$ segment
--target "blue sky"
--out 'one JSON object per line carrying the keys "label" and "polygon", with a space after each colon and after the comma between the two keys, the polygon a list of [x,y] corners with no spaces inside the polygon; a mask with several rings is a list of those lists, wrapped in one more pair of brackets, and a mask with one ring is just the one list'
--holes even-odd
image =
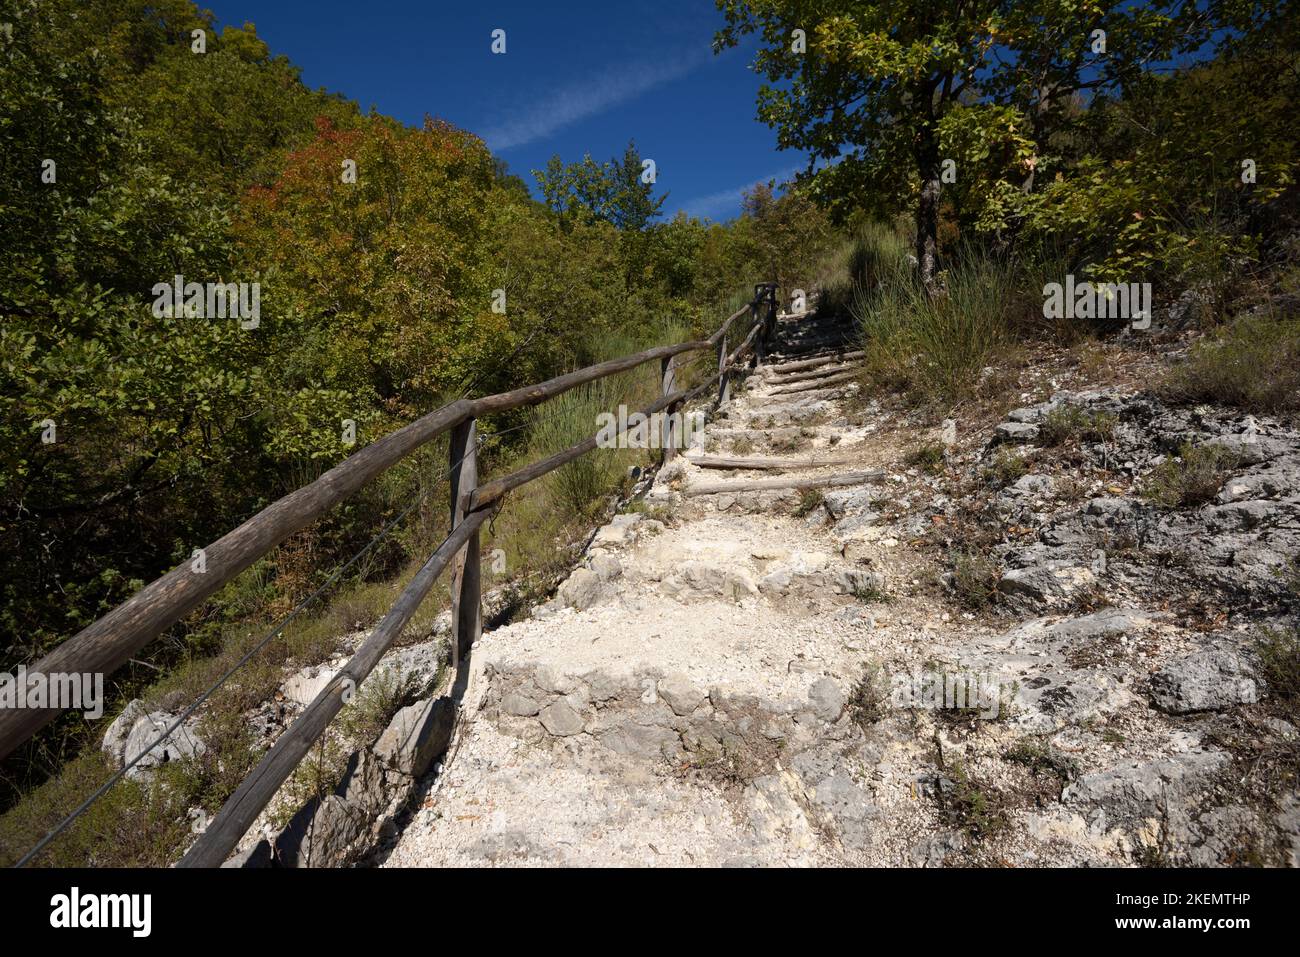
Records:
{"label": "blue sky", "polygon": [[[752,46],[713,55],[709,43],[722,20],[710,0],[615,0],[550,3],[445,3],[429,0],[201,0],[224,25],[251,21],[274,53],[286,55],[302,69],[305,83],[338,92],[410,124],[419,124],[427,113],[479,134],[510,169],[535,187],[531,173],[555,153],[570,162],[589,152],[600,161],[620,154],[632,138],[644,157],[655,159],[666,216],[679,210],[720,221],[738,214],[741,190],[763,179],[787,179],[804,164],[801,154],[776,150],[774,132],[754,118],[759,79],[750,69]],[[491,53],[491,33],[506,30],[506,54]]]}

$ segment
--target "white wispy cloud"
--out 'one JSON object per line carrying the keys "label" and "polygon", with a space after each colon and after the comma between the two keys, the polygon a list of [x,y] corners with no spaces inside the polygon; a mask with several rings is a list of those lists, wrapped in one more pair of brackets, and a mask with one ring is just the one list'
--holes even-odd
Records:
{"label": "white wispy cloud", "polygon": [[721,215],[728,216],[737,214],[744,192],[758,184],[774,180],[779,184],[806,168],[803,163],[755,179],[733,188],[705,195],[683,202],[679,208],[688,215],[699,218],[717,218]]}
{"label": "white wispy cloud", "polygon": [[705,45],[673,57],[622,65],[554,90],[523,107],[520,114],[486,130],[482,136],[492,151],[504,151],[543,139],[563,128],[605,111],[691,72],[713,59],[711,48]]}

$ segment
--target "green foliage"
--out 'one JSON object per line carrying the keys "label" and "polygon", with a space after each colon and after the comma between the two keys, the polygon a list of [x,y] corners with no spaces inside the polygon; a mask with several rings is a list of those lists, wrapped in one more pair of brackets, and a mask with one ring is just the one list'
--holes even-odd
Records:
{"label": "green foliage", "polygon": [[1118,421],[1114,415],[1106,412],[1086,409],[1080,406],[1068,403],[1063,403],[1048,412],[1040,426],[1039,436],[1040,444],[1049,447],[1076,440],[1097,441],[1109,441],[1113,436]]}
{"label": "green foliage", "polygon": [[959,602],[974,610],[983,610],[996,603],[1000,597],[1001,574],[996,562],[984,554],[975,551],[957,550],[950,555],[953,587]]}
{"label": "green foliage", "polygon": [[[919,6],[894,0],[839,0],[810,7],[792,0],[717,0],[727,21],[714,46],[736,46],[746,34],[759,33],[763,41],[753,67],[770,82],[758,91],[758,117],[776,129],[780,147],[802,149],[828,165],[812,179],[816,193],[841,219],[863,208],[885,217],[899,211],[915,212],[920,279],[928,289],[934,277],[939,198],[945,159],[957,161],[958,197],[978,197],[967,215],[990,230],[1006,226],[1013,190],[1032,189],[1035,175],[1052,159],[1048,138],[1069,126],[1072,97],[1083,90],[1127,89],[1141,74],[1143,64],[1196,48],[1207,36],[1193,6],[1164,0],[1136,10],[1126,3],[1088,4],[1043,0],[1021,0],[1012,4],[941,2]],[[1109,35],[1107,55],[1091,54],[1091,31],[1101,28]],[[808,50],[799,50],[792,38],[795,28],[805,31]]]}
{"label": "green foliage", "polygon": [[[549,457],[593,436],[599,429],[598,414],[610,412],[616,414],[620,401],[625,402],[610,379],[602,379],[566,393],[552,400],[537,411],[530,433],[532,458],[539,459]],[[618,449],[597,448],[551,473],[543,479],[555,509],[568,513],[585,514],[597,506],[618,480],[622,456]]]}
{"label": "green foliage", "polygon": [[654,198],[654,183],[643,179],[643,161],[633,142],[629,142],[622,158],[616,157],[605,163],[596,162],[588,153],[577,163],[565,164],[557,154],[549,160],[546,169],[533,172],[548,206],[564,227],[576,222],[602,221],[624,230],[642,230],[658,215],[667,197]]}
{"label": "green foliage", "polygon": [[824,496],[820,489],[802,489],[799,494],[799,498],[792,514],[796,517],[804,517],[821,507],[824,501]]}
{"label": "green foliage", "polygon": [[1300,698],[1300,631],[1294,628],[1262,628],[1255,638],[1255,649],[1260,662],[1262,675],[1273,693],[1293,704]]}
{"label": "green foliage", "polygon": [[872,725],[884,717],[889,705],[889,689],[888,678],[882,665],[878,662],[869,662],[865,667],[862,675],[851,691],[847,708],[853,720],[865,731],[870,731]]}
{"label": "green foliage", "polygon": [[[768,81],[758,93],[758,118],[775,129],[778,146],[808,151],[811,193],[842,222],[863,211],[885,218],[904,211],[914,218],[920,279],[931,292],[943,216],[968,240],[1004,245],[1023,237],[1052,237],[1071,246],[1085,275],[1118,280],[1138,275],[1208,285],[1226,298],[1229,292],[1213,281],[1259,255],[1258,229],[1295,212],[1296,125],[1286,118],[1297,93],[1295,4],[1272,0],[1257,4],[1035,0],[995,3],[836,0],[811,6],[792,0],[716,0],[726,19],[714,47],[736,46],[750,33],[762,38],[752,67]],[[1259,168],[1256,183],[1242,182],[1243,142]],[[795,29],[806,37],[806,50],[797,47]],[[1104,31],[1105,50],[1097,48],[1097,30]]]}
{"label": "green foliage", "polygon": [[1005,831],[1010,823],[1004,798],[998,790],[973,778],[964,763],[956,762],[948,769],[947,779],[940,782],[941,805],[955,823],[975,841],[982,841]]}
{"label": "green foliage", "polygon": [[905,463],[910,466],[915,467],[927,474],[936,475],[944,473],[945,449],[941,444],[927,443],[919,446],[910,451],[905,458]]}
{"label": "green foliage", "polygon": [[1025,456],[1005,446],[1000,446],[995,450],[988,463],[981,469],[980,476],[982,481],[995,489],[1000,489],[1010,485],[1028,473],[1029,464]]}

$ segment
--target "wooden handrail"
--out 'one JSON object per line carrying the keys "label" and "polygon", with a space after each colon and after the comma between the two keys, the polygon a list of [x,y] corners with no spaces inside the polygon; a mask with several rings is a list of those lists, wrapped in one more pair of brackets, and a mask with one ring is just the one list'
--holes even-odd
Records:
{"label": "wooden handrail", "polygon": [[[463,399],[452,402],[354,453],[314,481],[276,501],[221,538],[203,548],[204,572],[193,571],[189,560],[159,578],[60,645],[28,669],[28,673],[112,673],[162,633],[281,542],[307,526],[398,461],[435,438],[467,420],[542,402],[576,387],[662,358],[712,348],[706,340],[651,348],[629,356],[611,360],[512,391],[473,400]],[[0,709],[0,760],[5,757],[60,713],[59,709]]]}
{"label": "wooden handrail", "polygon": [[[165,574],[43,658],[31,672],[110,672],[253,562],[388,467],[447,430],[454,430],[451,449],[452,531],[403,590],[396,602],[345,666],[284,733],[232,795],[180,863],[182,867],[220,865],[355,690],[373,670],[422,603],[441,572],[453,561],[457,562],[453,594],[455,686],[463,689],[470,649],[481,631],[478,531],[502,496],[596,449],[601,433],[515,472],[479,487],[474,453],[477,417],[536,404],[586,383],[659,359],[664,365],[660,397],[640,413],[647,418],[666,408],[678,408],[718,384],[725,401],[728,380],[739,358],[752,347],[760,347],[775,315],[775,284],[761,284],[749,305],[732,315],[710,339],[656,347],[504,393],[473,400],[458,399],[360,450],[313,482],[278,500],[205,549],[206,572],[192,571],[188,564]],[[0,758],[5,756],[58,713],[57,709],[0,711]],[[719,372],[691,390],[676,390],[671,360],[682,353],[718,348]],[[726,332],[732,321],[751,310],[755,321],[747,336],[732,353],[726,354]],[[760,303],[769,306],[766,316],[759,318]],[[631,429],[626,423],[615,437]]]}
{"label": "wooden handrail", "polygon": [[[216,867],[222,863],[344,705],[344,688],[355,690],[370,673],[426,597],[434,581],[492,513],[492,504],[508,492],[559,468],[598,447],[600,433],[532,465],[467,493],[468,502],[455,505],[455,513],[464,516],[400,595],[395,604],[342,670],[282,735],[225,804],[179,864],[183,867]],[[647,417],[675,403],[685,402],[713,386],[714,378],[691,390],[679,390],[662,397],[640,412]],[[464,680],[469,646],[454,648],[458,682]],[[632,427],[628,424],[614,435],[622,435]],[[455,635],[452,644],[458,644],[465,636]],[[479,598],[475,581],[474,602]]]}

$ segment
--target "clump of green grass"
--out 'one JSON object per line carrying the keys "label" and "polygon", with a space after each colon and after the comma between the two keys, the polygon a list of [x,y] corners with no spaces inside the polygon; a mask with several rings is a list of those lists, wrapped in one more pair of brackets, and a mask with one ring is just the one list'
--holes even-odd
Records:
{"label": "clump of green grass", "polygon": [[[1005,261],[966,251],[943,271],[943,294],[930,297],[917,281],[906,257],[906,245],[890,232],[864,234],[863,241],[874,246],[878,281],[859,290],[854,312],[862,327],[864,357],[863,368],[869,385],[905,392],[921,405],[949,404],[971,395],[983,369],[1007,360],[1014,348],[1017,329],[1032,312],[1035,305],[1020,269]],[[1041,313],[1041,299],[1035,306]]]}
{"label": "clump of green grass", "polygon": [[1005,830],[1010,823],[1002,796],[999,792],[974,780],[962,762],[956,762],[948,770],[950,785],[940,791],[944,808],[956,824],[974,841],[981,841]]}
{"label": "clump of green grass", "polygon": [[[433,689],[422,687],[412,672],[400,673],[395,668],[381,668],[367,679],[339,716],[339,728],[350,740],[359,745],[368,745],[376,741],[400,709]],[[440,683],[442,666],[434,685]]]}
{"label": "clump of green grass", "polygon": [[[610,379],[603,379],[566,392],[541,406],[534,416],[529,447],[531,461],[545,458],[589,438],[598,431],[598,415],[617,410],[620,399]],[[626,455],[619,449],[597,448],[545,476],[542,480],[553,505],[567,514],[588,515],[618,483]]]}
{"label": "clump of green grass", "polygon": [[889,603],[892,599],[890,594],[884,589],[873,584],[862,584],[854,587],[851,591],[852,596],[861,603],[866,604]]}
{"label": "clump of green grass", "polygon": [[925,473],[933,475],[943,474],[945,459],[945,449],[941,444],[928,443],[917,447],[907,454],[904,462],[909,466],[916,467]]}
{"label": "clump of green grass", "polygon": [[980,476],[983,483],[997,489],[1009,486],[1029,472],[1029,464],[1026,457],[1005,446],[999,446],[988,463],[982,468]]}
{"label": "clump of green grass", "polygon": [[1218,445],[1183,443],[1177,456],[1168,458],[1152,471],[1146,481],[1145,496],[1153,503],[1171,508],[1201,504],[1213,499],[1240,460],[1236,452]]}
{"label": "clump of green grass", "polygon": [[1253,316],[1240,318],[1192,348],[1188,360],[1172,370],[1160,388],[1161,395],[1170,400],[1193,403],[1210,402],[1234,406],[1253,412],[1274,413],[1300,409],[1300,317]]}
{"label": "clump of green grass", "polygon": [[1294,704],[1300,704],[1300,630],[1293,628],[1278,628],[1264,627],[1256,634],[1254,642],[1260,665],[1261,674],[1274,694]]}
{"label": "clump of green grass", "polygon": [[1001,573],[996,562],[984,554],[974,551],[956,550],[951,555],[953,587],[960,602],[973,610],[982,610],[996,603],[1000,596]]}
{"label": "clump of green grass", "polygon": [[627,505],[625,512],[630,513],[640,513],[648,519],[661,522],[667,524],[671,521],[672,513],[670,508],[661,504],[648,504],[642,499],[637,499]]}
{"label": "clump of green grass", "polygon": [[799,499],[792,513],[795,517],[804,517],[820,507],[824,501],[824,496],[820,489],[801,489]]}
{"label": "clump of green grass", "polygon": [[740,435],[732,440],[732,450],[733,454],[741,456],[750,454],[753,450],[753,443],[749,436],[745,435]]}
{"label": "clump of green grass", "polygon": [[803,450],[808,444],[808,438],[801,435],[778,438],[771,443],[772,452],[788,454]]}
{"label": "clump of green grass", "polygon": [[865,730],[885,716],[888,705],[888,683],[882,666],[876,661],[867,664],[861,677],[852,689],[847,706],[852,719]]}
{"label": "clump of green grass", "polygon": [[1056,446],[1072,440],[1095,441],[1109,441],[1113,439],[1118,420],[1115,415],[1102,411],[1091,411],[1079,406],[1068,403],[1062,403],[1048,413],[1040,425],[1039,440],[1043,446]]}
{"label": "clump of green grass", "polygon": [[1052,747],[1049,742],[1039,738],[1027,737],[1018,741],[1003,753],[1004,760],[1023,765],[1035,775],[1047,774],[1056,777],[1063,785],[1078,775],[1079,765],[1074,759]]}
{"label": "clump of green grass", "polygon": [[303,806],[314,798],[322,798],[332,793],[343,779],[351,755],[337,738],[326,734],[312,749],[296,768],[282,787],[281,798],[268,816],[276,828],[283,828]]}

